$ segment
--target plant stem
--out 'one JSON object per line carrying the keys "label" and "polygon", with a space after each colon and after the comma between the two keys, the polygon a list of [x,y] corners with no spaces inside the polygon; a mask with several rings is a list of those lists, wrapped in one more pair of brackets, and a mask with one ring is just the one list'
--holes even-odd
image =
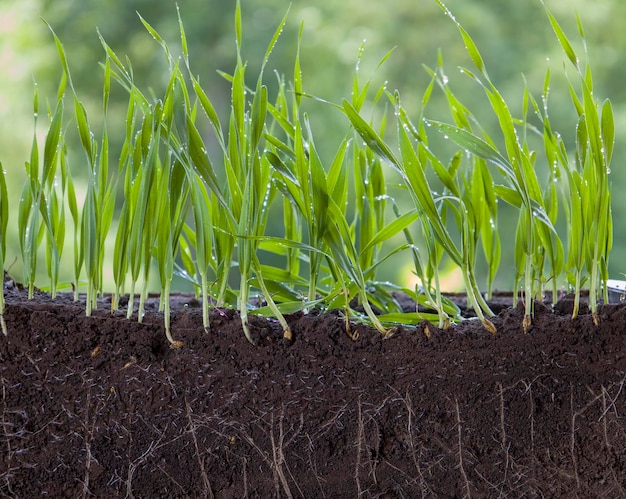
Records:
{"label": "plant stem", "polygon": [[203,323],[204,331],[208,333],[210,329],[210,324],[208,302],[208,288],[207,277],[206,272],[201,272],[201,297],[202,301]]}

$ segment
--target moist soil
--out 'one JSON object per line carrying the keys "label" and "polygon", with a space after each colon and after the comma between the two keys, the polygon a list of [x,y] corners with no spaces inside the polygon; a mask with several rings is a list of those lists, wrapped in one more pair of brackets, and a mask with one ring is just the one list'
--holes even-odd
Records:
{"label": "moist soil", "polygon": [[510,297],[495,302],[497,335],[489,335],[477,320],[468,319],[444,331],[424,322],[416,327],[402,326],[388,339],[364,325],[351,324],[359,338],[350,339],[340,313],[313,313],[288,316],[294,339],[285,341],[277,321],[251,317],[255,346],[245,340],[236,310],[212,310],[210,331],[204,332],[199,304],[191,296],[173,296],[173,333],[185,346],[170,350],[154,298],[142,324],[125,318],[124,310],[110,314],[106,297],[91,317],[85,317],[84,306],[65,295],[53,300],[43,292],[28,301],[22,287],[7,279],[5,283],[7,337],[0,335],[0,496],[5,497],[269,498],[274,497],[332,498],[365,497],[621,497],[626,496],[626,304],[600,305],[598,326],[586,308],[572,321],[572,299],[564,298],[553,307],[536,302],[534,322],[526,335],[522,329],[523,308],[510,306]]}

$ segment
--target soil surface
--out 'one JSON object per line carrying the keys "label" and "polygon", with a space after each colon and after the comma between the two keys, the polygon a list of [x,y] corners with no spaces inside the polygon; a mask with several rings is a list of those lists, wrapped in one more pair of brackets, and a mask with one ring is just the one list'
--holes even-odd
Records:
{"label": "soil surface", "polygon": [[334,313],[289,316],[294,341],[284,341],[277,321],[251,318],[257,347],[245,341],[237,311],[212,311],[210,332],[204,332],[198,303],[190,297],[174,296],[173,333],[185,346],[178,350],[169,349],[155,300],[142,324],[124,319],[124,312],[108,313],[106,299],[92,317],[85,317],[84,307],[63,296],[54,301],[41,292],[30,302],[19,285],[6,281],[8,337],[0,337],[0,497],[268,498],[273,497],[334,498],[365,497],[625,497],[626,489],[626,305],[600,305],[598,327],[587,310],[572,321],[570,300],[561,300],[554,308],[537,303],[534,322],[527,335],[521,329],[523,310],[500,305],[493,337],[472,319],[444,331],[431,326],[402,327],[389,339],[362,325],[353,325],[359,339],[349,339],[342,317]]}

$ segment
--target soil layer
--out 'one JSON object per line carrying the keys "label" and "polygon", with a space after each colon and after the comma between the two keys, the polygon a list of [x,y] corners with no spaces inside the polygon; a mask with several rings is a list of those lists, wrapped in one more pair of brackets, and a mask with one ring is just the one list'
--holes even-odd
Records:
{"label": "soil layer", "polygon": [[570,300],[562,300],[553,308],[537,304],[532,328],[522,333],[522,308],[503,307],[494,319],[498,334],[490,336],[478,321],[466,320],[444,331],[431,326],[403,327],[387,339],[365,325],[352,325],[359,338],[351,340],[338,313],[288,316],[294,340],[286,342],[276,321],[252,317],[252,331],[258,345],[253,346],[244,339],[237,311],[213,310],[210,331],[204,332],[199,304],[190,297],[174,297],[173,334],[185,347],[169,349],[155,300],[142,324],[126,319],[124,312],[108,313],[106,299],[90,318],[66,295],[53,301],[42,292],[29,302],[19,285],[5,281],[7,337],[0,336],[0,495],[11,497],[263,498],[276,497],[330,498],[359,497],[622,497],[626,495],[626,305],[600,305],[598,326],[586,310],[572,321]]}

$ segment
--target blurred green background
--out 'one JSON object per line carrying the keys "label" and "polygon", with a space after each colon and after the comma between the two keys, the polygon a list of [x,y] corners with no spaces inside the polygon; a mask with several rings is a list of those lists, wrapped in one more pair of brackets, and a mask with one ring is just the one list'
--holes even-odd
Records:
{"label": "blurred green background", "polygon": [[[472,67],[457,30],[433,0],[369,0],[319,1],[242,0],[244,42],[242,55],[249,62],[247,75],[254,80],[265,48],[284,13],[291,5],[287,26],[268,65],[290,80],[300,22],[304,22],[301,56],[305,91],[335,103],[349,95],[359,47],[365,40],[365,53],[359,69],[364,80],[374,73],[375,88],[386,80],[389,90],[399,89],[406,107],[416,113],[429,78],[422,66],[436,67],[438,50],[442,51],[447,76],[456,95],[468,105],[495,137],[492,119],[481,91],[457,70],[459,65]],[[96,30],[120,56],[129,56],[139,85],[154,88],[157,96],[168,80],[167,66],[161,49],[141,25],[137,11],[175,48],[179,42],[175,0],[3,0],[0,4],[0,156],[16,208],[24,178],[24,162],[28,157],[33,135],[32,102],[34,80],[39,85],[41,105],[54,100],[61,69],[51,35],[41,18],[49,22],[65,46],[75,86],[93,122],[97,124],[101,104],[103,51]],[[492,79],[517,113],[521,106],[525,78],[538,99],[547,67],[552,70],[551,118],[555,127],[571,143],[576,123],[562,73],[565,59],[546,18],[540,1],[450,0],[446,3],[478,44]],[[619,257],[626,248],[626,199],[626,174],[621,164],[626,141],[625,74],[626,32],[623,28],[626,4],[618,0],[545,1],[573,41],[577,40],[576,12],[583,21],[598,99],[611,98],[615,111],[617,136],[612,172],[615,237],[610,269],[613,278],[626,270]],[[234,0],[178,0],[187,36],[192,67],[222,116],[229,108],[229,86],[216,70],[231,71],[235,62]],[[346,120],[330,106],[309,102],[306,109],[310,114],[318,148],[330,156],[348,128]],[[501,215],[503,256],[496,287],[509,290],[512,280],[512,245],[515,221],[507,218],[506,208]],[[109,120],[110,134],[116,136],[112,123],[120,127],[117,143],[112,136],[112,161],[123,137],[124,112],[128,97],[120,87],[115,88]],[[379,277],[404,285],[410,278],[410,257],[406,254],[406,264],[393,261]],[[11,223],[6,266],[19,255],[16,217]],[[443,101],[436,95],[428,116],[449,121]],[[72,152],[70,158],[73,176],[80,180],[83,156]],[[375,70],[380,59],[395,46],[395,52],[382,68]],[[68,238],[66,280],[70,280],[71,243]],[[10,271],[16,278],[22,277],[19,261]],[[46,122],[37,131],[42,146]],[[275,79],[268,70],[266,80],[271,84]],[[402,191],[392,189],[391,195],[400,196]],[[448,285],[451,289],[457,285],[453,279]]]}

